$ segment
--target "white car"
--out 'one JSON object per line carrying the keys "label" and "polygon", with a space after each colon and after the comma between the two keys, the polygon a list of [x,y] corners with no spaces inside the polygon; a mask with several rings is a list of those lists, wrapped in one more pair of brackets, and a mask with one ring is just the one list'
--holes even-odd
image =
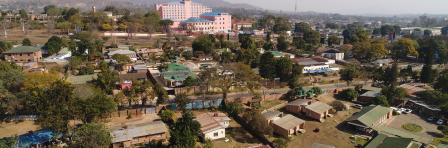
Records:
{"label": "white car", "polygon": [[436,123],[439,125],[440,125],[444,124],[444,120],[443,119],[439,119]]}
{"label": "white car", "polygon": [[413,112],[412,111],[411,109],[405,109],[404,112],[405,113],[409,114]]}
{"label": "white car", "polygon": [[435,117],[430,117],[426,119],[429,121],[434,121],[435,119]]}
{"label": "white car", "polygon": [[364,107],[362,105],[358,104],[354,104],[353,107],[355,108],[362,109]]}

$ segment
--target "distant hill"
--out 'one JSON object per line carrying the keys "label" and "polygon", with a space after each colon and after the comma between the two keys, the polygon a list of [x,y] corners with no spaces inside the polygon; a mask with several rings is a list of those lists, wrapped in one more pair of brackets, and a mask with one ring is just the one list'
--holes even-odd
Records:
{"label": "distant hill", "polygon": [[[63,7],[74,7],[84,9],[84,10],[89,9],[94,5],[98,8],[101,9],[107,6],[111,6],[133,8],[154,8],[155,4],[162,3],[177,1],[181,0],[0,0],[0,9],[4,10],[8,9],[13,10],[19,9],[36,10],[40,11],[44,7],[48,5],[55,5]],[[246,4],[235,4],[223,1],[224,0],[192,0],[194,1],[209,6],[213,8],[235,8],[239,9],[243,8],[248,9],[259,9],[259,8]]]}

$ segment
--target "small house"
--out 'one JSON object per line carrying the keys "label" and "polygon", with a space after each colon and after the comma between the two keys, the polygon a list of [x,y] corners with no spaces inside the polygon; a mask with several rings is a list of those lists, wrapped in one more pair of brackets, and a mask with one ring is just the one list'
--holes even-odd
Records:
{"label": "small house", "polygon": [[306,116],[319,121],[321,122],[325,121],[325,120],[329,114],[329,110],[333,108],[327,104],[317,101],[305,107],[304,110]]}
{"label": "small house", "polygon": [[305,133],[305,128],[304,130],[305,122],[305,121],[294,116],[289,114],[288,114],[272,122],[272,126],[274,130],[274,132],[280,135],[285,137],[289,137],[298,133]]}
{"label": "small house", "polygon": [[265,119],[268,124],[270,124],[274,121],[281,118],[283,116],[283,112],[278,111],[274,110],[275,111],[268,110],[266,111],[264,111],[261,113],[262,115]]}
{"label": "small house", "polygon": [[225,130],[229,125],[229,123],[231,119],[225,114],[221,112],[207,112],[209,113],[205,113],[198,115],[197,115],[195,120],[198,121],[201,126],[200,129],[202,138],[212,140],[220,139],[225,138]]}
{"label": "small house", "polygon": [[40,62],[41,62],[42,58],[42,52],[40,48],[32,46],[19,46],[11,49],[2,53],[3,54],[6,61],[17,63]]}
{"label": "small house", "polygon": [[151,142],[152,141],[163,141],[167,140],[168,136],[168,129],[166,125],[161,121],[155,121],[153,122],[140,124],[136,125],[128,126],[129,127],[113,130],[111,131],[112,141],[112,147],[115,148],[130,148],[135,146],[136,145],[146,144]]}
{"label": "small house", "polygon": [[289,112],[297,114],[302,113],[302,112],[305,107],[305,106],[309,105],[314,101],[311,99],[297,99],[297,100],[290,102],[286,105],[285,109]]}

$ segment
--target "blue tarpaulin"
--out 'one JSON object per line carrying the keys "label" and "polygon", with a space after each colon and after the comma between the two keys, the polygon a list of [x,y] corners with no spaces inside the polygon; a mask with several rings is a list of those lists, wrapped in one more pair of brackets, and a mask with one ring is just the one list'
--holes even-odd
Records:
{"label": "blue tarpaulin", "polygon": [[28,148],[34,145],[39,145],[49,141],[54,137],[54,133],[50,130],[38,130],[40,131],[35,131],[35,132],[22,135],[19,136],[18,141],[18,148]]}

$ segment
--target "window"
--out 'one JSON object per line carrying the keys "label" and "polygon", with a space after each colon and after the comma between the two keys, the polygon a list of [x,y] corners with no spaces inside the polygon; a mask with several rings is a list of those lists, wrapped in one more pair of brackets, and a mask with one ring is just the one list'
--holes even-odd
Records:
{"label": "window", "polygon": [[216,132],[214,133],[214,137],[216,137],[220,134],[217,132]]}

